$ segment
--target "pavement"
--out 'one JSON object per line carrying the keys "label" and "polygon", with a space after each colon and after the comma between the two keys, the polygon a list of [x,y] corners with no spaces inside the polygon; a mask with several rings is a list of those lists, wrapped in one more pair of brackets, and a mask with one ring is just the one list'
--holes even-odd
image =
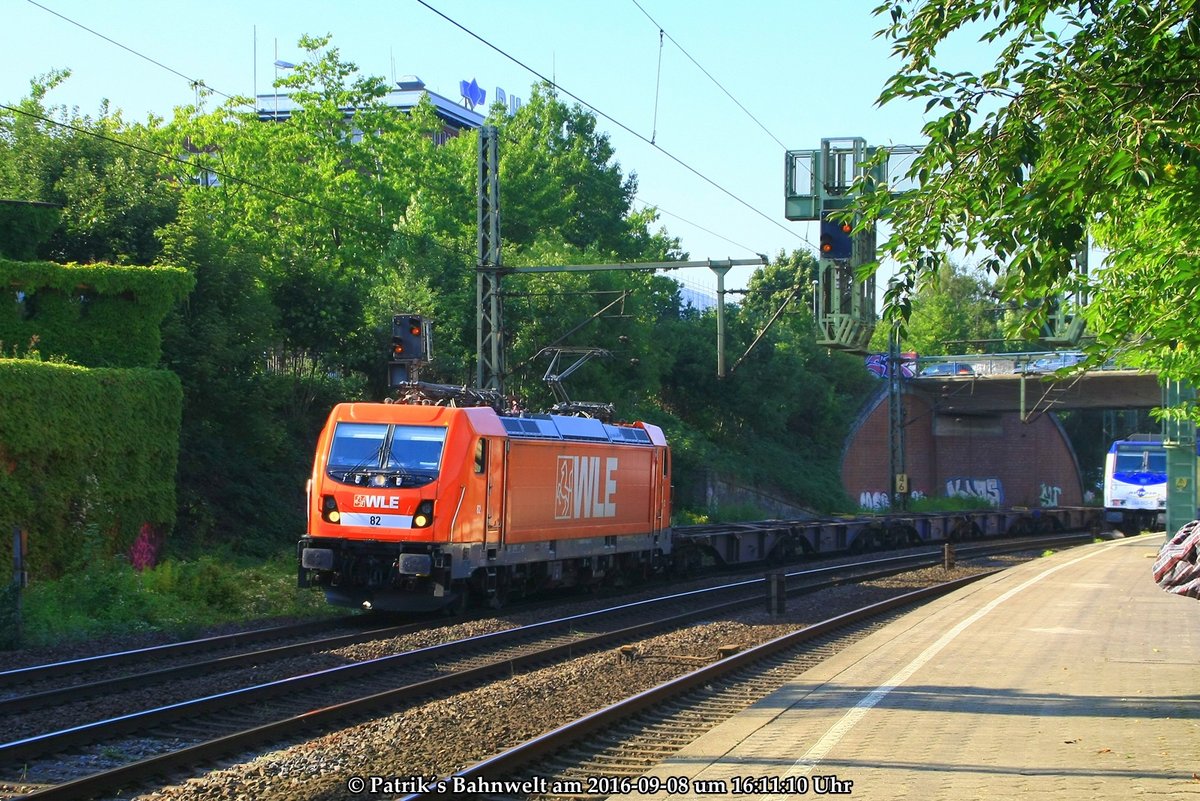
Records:
{"label": "pavement", "polygon": [[1165,536],[1150,535],[1095,543],[1032,560],[919,607],[851,646],[707,734],[644,775],[682,792],[610,796],[617,799],[805,798],[818,796],[871,799],[1057,799],[1099,801],[1200,799],[1200,601],[1166,593],[1153,582],[1150,569]]}

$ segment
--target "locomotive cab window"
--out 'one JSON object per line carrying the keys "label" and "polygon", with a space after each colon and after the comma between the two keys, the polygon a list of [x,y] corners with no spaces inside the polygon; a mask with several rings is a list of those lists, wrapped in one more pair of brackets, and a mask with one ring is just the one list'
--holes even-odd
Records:
{"label": "locomotive cab window", "polygon": [[415,487],[427,484],[437,477],[446,434],[444,427],[339,422],[335,429],[326,471],[331,478],[349,484],[374,487]]}
{"label": "locomotive cab window", "polygon": [[487,457],[487,441],[482,438],[477,440],[475,452],[474,465],[474,470],[475,474],[482,474],[486,471]]}
{"label": "locomotive cab window", "polygon": [[387,465],[388,469],[400,469],[436,472],[439,466],[447,429],[442,427],[397,425],[393,430]]}
{"label": "locomotive cab window", "polygon": [[1150,472],[1155,473],[1166,473],[1166,454],[1161,450],[1155,450],[1143,448],[1123,448],[1117,451],[1115,471],[1119,473]]}
{"label": "locomotive cab window", "polygon": [[330,472],[341,470],[351,471],[378,467],[387,433],[388,426],[384,424],[342,423],[337,424],[327,466]]}

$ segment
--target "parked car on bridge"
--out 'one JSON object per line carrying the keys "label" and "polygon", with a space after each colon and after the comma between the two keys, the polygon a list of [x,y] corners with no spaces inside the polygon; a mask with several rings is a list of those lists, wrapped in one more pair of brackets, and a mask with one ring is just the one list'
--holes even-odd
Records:
{"label": "parked car on bridge", "polygon": [[1048,373],[1077,365],[1086,360],[1086,355],[1081,352],[1068,352],[1064,351],[1040,358],[1022,368],[1024,373]]}
{"label": "parked car on bridge", "polygon": [[929,365],[923,368],[920,372],[920,377],[928,377],[975,376],[975,371],[971,365],[963,362],[944,362]]}

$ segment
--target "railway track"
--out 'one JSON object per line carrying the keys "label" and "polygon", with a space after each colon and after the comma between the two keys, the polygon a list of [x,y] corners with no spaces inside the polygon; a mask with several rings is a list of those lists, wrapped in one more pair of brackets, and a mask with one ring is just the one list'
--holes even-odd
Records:
{"label": "railway track", "polygon": [[258,644],[298,638],[311,638],[320,632],[361,628],[362,617],[342,616],[334,618],[257,629],[113,652],[96,654],[48,663],[35,664],[0,670],[0,688],[29,685],[34,683],[84,675],[98,674],[142,663],[148,660],[162,661],[241,648]]}
{"label": "railway track", "polygon": [[626,793],[677,795],[690,791],[685,778],[667,780],[644,776],[647,769],[855,641],[886,625],[904,607],[947,593],[996,572],[992,571],[926,588],[863,607],[708,664],[678,678],[594,712],[448,776],[425,782],[421,789],[401,796],[406,801],[468,795],[489,801],[579,801]]}
{"label": "railway track", "polygon": [[[0,671],[0,723],[8,715],[31,710],[47,710],[57,705],[70,703],[75,715],[92,697],[113,700],[114,694],[133,690],[142,697],[147,688],[200,676],[211,677],[218,673],[253,666],[259,668],[297,656],[333,650],[356,644],[396,638],[431,628],[429,621],[396,625],[380,625],[370,618],[358,616],[249,631]],[[826,568],[808,568],[790,574],[794,579],[804,575],[816,577],[847,569],[841,564]],[[916,553],[893,557],[889,563],[902,567],[930,556],[928,548]],[[8,729],[10,736],[23,733],[20,726]],[[1028,547],[1026,542],[1017,542],[1012,547]]]}
{"label": "railway track", "polygon": [[[0,685],[20,689],[19,693],[0,696],[0,717],[32,709],[44,709],[64,703],[77,704],[88,699],[132,689],[142,695],[149,686],[288,658],[406,634],[428,628],[427,623],[380,626],[363,625],[364,619],[358,618],[358,626],[342,619],[333,629],[355,628],[348,633],[314,637],[325,625],[301,624],[146,648],[0,672]],[[165,664],[152,670],[125,671],[121,668],[146,662]],[[241,647],[260,643],[277,643],[281,640],[290,642],[246,649]]]}
{"label": "railway track", "polygon": [[[146,776],[238,752],[267,740],[288,739],[302,729],[333,728],[431,697],[445,697],[467,686],[609,647],[700,618],[710,618],[750,604],[762,604],[765,579],[760,578],[650,601],[622,604],[614,608],[455,641],[382,658],[247,687],[0,744],[0,762],[11,777],[18,766],[58,784],[33,794],[33,798],[82,798],[136,782]],[[820,587],[886,575],[918,565],[941,562],[942,552],[926,552],[853,565],[794,571],[789,575],[789,592],[810,592]],[[64,755],[82,748],[109,754],[126,753],[138,758],[89,777],[43,769],[48,764],[69,764]],[[1008,548],[1037,549],[1046,545],[1025,541]],[[977,550],[959,547],[961,559]],[[979,546],[979,552],[996,553],[996,547]]]}

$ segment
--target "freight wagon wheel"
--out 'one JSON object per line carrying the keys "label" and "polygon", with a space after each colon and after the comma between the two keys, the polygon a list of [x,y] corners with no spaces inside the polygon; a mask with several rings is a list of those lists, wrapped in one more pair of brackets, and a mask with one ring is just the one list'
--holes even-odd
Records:
{"label": "freight wagon wheel", "polygon": [[888,539],[886,531],[877,525],[872,525],[860,531],[851,546],[851,552],[860,552],[883,549]]}
{"label": "freight wagon wheel", "polygon": [[889,545],[896,547],[902,547],[906,545],[919,545],[921,541],[918,533],[912,525],[906,524],[895,524],[889,528],[888,535]]}
{"label": "freight wagon wheel", "polygon": [[789,563],[797,560],[797,544],[795,540],[790,534],[778,540],[768,555],[767,560],[770,564],[776,565]]}
{"label": "freight wagon wheel", "polygon": [[1037,528],[1029,518],[1025,517],[1020,517],[1007,529],[1006,536],[1019,537],[1031,536],[1037,533]]}
{"label": "freight wagon wheel", "polygon": [[1056,516],[1050,515],[1042,515],[1039,521],[1039,533],[1047,534],[1052,533],[1060,533],[1064,531],[1064,525]]}
{"label": "freight wagon wheel", "polygon": [[673,573],[684,578],[694,577],[700,570],[702,566],[702,554],[693,544],[688,543],[676,547],[672,554]]}
{"label": "freight wagon wheel", "polygon": [[976,523],[965,517],[960,519],[949,533],[947,539],[952,542],[959,542],[978,538],[982,536],[982,531]]}

